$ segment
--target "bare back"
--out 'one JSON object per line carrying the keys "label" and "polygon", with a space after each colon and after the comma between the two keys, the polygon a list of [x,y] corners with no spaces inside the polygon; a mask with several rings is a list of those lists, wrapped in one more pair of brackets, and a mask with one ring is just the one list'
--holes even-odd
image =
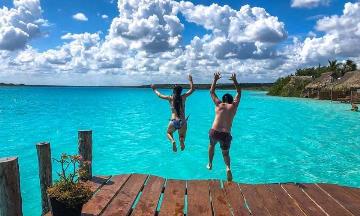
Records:
{"label": "bare back", "polygon": [[231,129],[233,121],[234,118],[238,107],[238,101],[237,103],[235,100],[233,104],[222,103],[218,103],[215,107],[215,118],[212,127],[212,129],[222,132],[231,132]]}

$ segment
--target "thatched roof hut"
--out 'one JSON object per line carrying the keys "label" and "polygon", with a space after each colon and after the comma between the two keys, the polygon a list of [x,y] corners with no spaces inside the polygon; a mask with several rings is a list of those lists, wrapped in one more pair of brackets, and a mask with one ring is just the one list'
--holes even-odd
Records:
{"label": "thatched roof hut", "polygon": [[346,74],[335,82],[332,89],[336,91],[347,91],[360,89],[360,71],[358,70],[359,71],[355,71],[344,73]]}
{"label": "thatched roof hut", "polygon": [[332,72],[327,72],[325,73],[324,73],[319,77],[315,79],[304,88],[307,90],[312,90],[310,89],[317,90],[327,87],[325,86],[330,86],[333,82]]}

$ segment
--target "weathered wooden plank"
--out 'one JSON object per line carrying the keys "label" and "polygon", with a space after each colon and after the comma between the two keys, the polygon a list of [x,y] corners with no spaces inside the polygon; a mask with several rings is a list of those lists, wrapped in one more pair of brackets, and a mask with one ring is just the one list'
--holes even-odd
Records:
{"label": "weathered wooden plank", "polygon": [[281,188],[280,184],[271,184],[266,186],[274,193],[276,197],[279,201],[282,208],[287,215],[296,216],[306,216],[305,214],[300,208],[295,200],[290,197],[286,191],[282,188]]}
{"label": "weathered wooden plank", "polygon": [[81,173],[80,178],[83,180],[90,180],[92,177],[92,131],[90,130],[82,130],[78,131],[78,149],[79,155],[83,158],[80,162],[80,166],[82,166],[85,171]]}
{"label": "weathered wooden plank", "polygon": [[225,181],[227,182],[223,182],[224,186],[225,196],[226,194],[227,199],[233,213],[233,215],[240,216],[246,216],[250,215],[250,213],[248,209],[246,207],[245,201],[241,191],[237,183],[231,182]]}
{"label": "weathered wooden plank", "polygon": [[342,188],[353,196],[357,198],[355,199],[358,200],[360,199],[360,188],[344,187]]}
{"label": "weathered wooden plank", "polygon": [[162,178],[154,176],[150,176],[144,188],[141,196],[136,206],[131,215],[134,216],[154,216],[156,212],[157,205],[162,191],[165,180]]}
{"label": "weathered wooden plank", "polygon": [[51,186],[52,184],[52,167],[51,152],[50,143],[47,142],[37,143],[36,146],[38,159],[39,171],[40,188],[41,192],[42,216],[43,215],[50,211],[50,204],[48,201],[47,188]]}
{"label": "weathered wooden plank", "polygon": [[317,186],[324,190],[328,193],[342,205],[353,214],[356,215],[360,215],[360,199],[353,195],[347,191],[342,187],[336,185],[324,184],[318,184]]}
{"label": "weathered wooden plank", "polygon": [[345,216],[351,216],[352,214],[347,210],[340,205],[332,198],[325,193],[318,187],[316,185],[310,184],[301,184],[302,188],[312,199],[313,200],[325,210],[328,215],[333,216],[340,216],[338,215]]}
{"label": "weathered wooden plank", "polygon": [[119,192],[110,203],[106,208],[102,215],[104,216],[127,215],[131,212],[131,208],[144,184],[146,179],[147,179],[147,175],[134,174],[130,176],[128,180],[120,190]]}
{"label": "weathered wooden plank", "polygon": [[243,194],[247,204],[252,214],[252,215],[261,216],[270,215],[270,214],[266,208],[264,206],[263,200],[261,196],[260,196],[255,188],[255,186],[253,185],[240,184],[239,186]]}
{"label": "weathered wooden plank", "polygon": [[110,176],[95,176],[93,177],[92,178],[92,179],[85,182],[86,185],[89,186],[90,190],[94,193],[98,191],[97,190],[101,188],[101,186],[102,186],[112,177]]}
{"label": "weathered wooden plank", "polygon": [[271,215],[277,216],[284,215],[289,215],[282,207],[282,206],[278,200],[275,196],[275,194],[269,189],[267,185],[260,184],[254,186],[257,192],[262,198],[264,206],[268,211],[270,214]]}
{"label": "weathered wooden plank", "polygon": [[185,181],[175,180],[168,180],[165,188],[163,200],[160,209],[159,216],[179,216],[184,215],[184,198],[185,194],[186,182]]}
{"label": "weathered wooden plank", "polygon": [[187,215],[190,216],[207,216],[212,215],[209,190],[209,185],[208,181],[199,181],[193,180],[195,181],[187,181],[187,198],[188,202]]}
{"label": "weathered wooden plank", "polygon": [[350,189],[360,195],[360,188],[348,187],[343,187],[346,188]]}
{"label": "weathered wooden plank", "polygon": [[282,184],[281,186],[297,203],[303,212],[307,215],[322,216],[326,215],[317,205],[317,204],[312,201],[297,185],[293,184]]}
{"label": "weathered wooden plank", "polygon": [[18,157],[11,157],[7,158],[0,158],[0,215],[13,216],[23,216],[22,207],[22,200],[20,186],[20,177],[18,161]]}
{"label": "weathered wooden plank", "polygon": [[231,214],[228,203],[226,199],[225,194],[221,187],[220,182],[221,181],[216,180],[212,180],[210,181],[209,182],[210,190],[211,202],[213,207],[213,211],[216,216],[226,216],[231,215]]}
{"label": "weathered wooden plank", "polygon": [[85,216],[95,216],[100,215],[100,214],[109,203],[111,200],[122,187],[128,179],[130,175],[120,175],[118,176],[114,176],[96,193],[93,196],[88,203],[85,204],[82,210],[82,215]]}

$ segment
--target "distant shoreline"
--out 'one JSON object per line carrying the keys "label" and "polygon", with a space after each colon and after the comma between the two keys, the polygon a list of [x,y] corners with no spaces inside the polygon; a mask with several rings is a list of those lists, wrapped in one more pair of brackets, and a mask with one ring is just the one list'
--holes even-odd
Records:
{"label": "distant shoreline", "polygon": [[9,87],[14,86],[25,86],[25,84],[20,84],[6,83],[0,83],[0,86],[11,86]]}
{"label": "distant shoreline", "polygon": [[[243,89],[254,90],[267,90],[274,84],[272,83],[240,83],[240,85]],[[234,85],[230,83],[225,83],[227,84],[217,84],[217,89],[234,89]],[[156,84],[154,85],[158,88],[166,89],[170,89],[173,88],[174,84]],[[211,85],[212,84],[194,84],[195,88],[198,89],[210,89]],[[180,85],[184,88],[189,88],[189,84],[178,84]],[[140,87],[143,88],[150,88],[150,85],[144,85]]]}
{"label": "distant shoreline", "polygon": [[[150,85],[143,85],[121,86],[80,86],[58,85],[32,85],[20,84],[4,83],[0,83],[0,87],[67,87],[72,88],[70,87],[83,88],[150,88]],[[267,90],[274,84],[272,83],[242,83],[239,85],[241,85],[243,89],[254,90]],[[176,84],[155,84],[157,88],[164,89],[171,89]],[[219,89],[234,89],[234,88],[233,84],[218,84],[217,87]],[[211,85],[212,84],[194,84],[196,89],[209,89]],[[180,85],[184,88],[189,88],[189,84],[178,84]]]}

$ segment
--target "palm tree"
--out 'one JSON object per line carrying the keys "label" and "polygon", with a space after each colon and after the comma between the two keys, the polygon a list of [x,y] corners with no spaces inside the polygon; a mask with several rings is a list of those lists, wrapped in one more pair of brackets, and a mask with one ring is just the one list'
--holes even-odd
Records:
{"label": "palm tree", "polygon": [[340,67],[342,64],[337,62],[337,60],[328,60],[329,64],[328,68],[332,73],[331,77],[332,76],[335,80],[336,79],[342,76],[342,73]]}
{"label": "palm tree", "polygon": [[357,70],[357,66],[355,62],[354,64],[354,61],[350,60],[346,60],[346,63],[344,65],[344,71],[345,73],[350,71],[354,71]]}
{"label": "palm tree", "polygon": [[328,60],[329,64],[329,69],[332,71],[336,71],[341,63],[338,63],[337,60]]}

